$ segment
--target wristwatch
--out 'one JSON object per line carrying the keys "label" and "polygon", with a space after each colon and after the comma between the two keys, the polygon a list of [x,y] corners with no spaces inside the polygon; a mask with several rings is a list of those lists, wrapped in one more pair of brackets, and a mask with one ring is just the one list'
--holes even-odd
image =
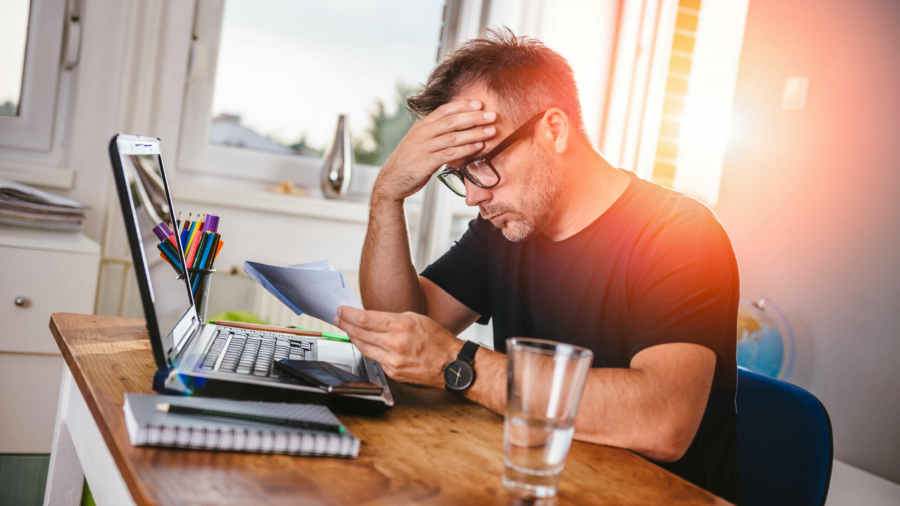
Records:
{"label": "wristwatch", "polygon": [[475,373],[473,365],[476,352],[479,348],[478,344],[470,341],[466,341],[461,350],[455,359],[444,366],[443,371],[443,375],[445,382],[445,388],[449,391],[457,393],[463,393],[473,384],[475,377]]}

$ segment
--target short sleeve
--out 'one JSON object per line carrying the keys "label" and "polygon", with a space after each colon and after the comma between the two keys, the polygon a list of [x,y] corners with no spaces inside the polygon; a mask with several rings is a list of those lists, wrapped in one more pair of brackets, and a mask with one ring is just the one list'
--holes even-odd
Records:
{"label": "short sleeve", "polygon": [[734,349],[739,288],[738,270],[732,246],[722,226],[708,208],[695,202],[687,212],[682,209],[669,215],[676,217],[658,224],[636,248],[629,270],[629,308],[632,338],[629,342],[629,355],[632,359],[639,352],[655,345],[679,342],[693,343],[708,347],[723,361]]}
{"label": "short sleeve", "polygon": [[485,232],[480,217],[471,221],[467,230],[460,239],[442,256],[423,271],[420,275],[433,282],[466,307],[483,316],[490,315],[490,306],[488,276],[488,236]]}

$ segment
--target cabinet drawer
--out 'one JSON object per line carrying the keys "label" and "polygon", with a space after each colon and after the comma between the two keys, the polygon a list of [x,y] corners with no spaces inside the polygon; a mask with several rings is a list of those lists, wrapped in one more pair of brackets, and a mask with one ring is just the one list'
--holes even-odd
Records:
{"label": "cabinet drawer", "polygon": [[[49,318],[53,312],[93,313],[93,309],[99,264],[99,257],[95,255],[15,248],[0,247],[0,347],[0,351],[43,353],[60,353],[49,329]],[[25,297],[29,302],[21,306],[16,304],[16,298]]]}
{"label": "cabinet drawer", "polygon": [[50,453],[64,363],[62,356],[15,354],[0,353],[0,425],[0,453]]}

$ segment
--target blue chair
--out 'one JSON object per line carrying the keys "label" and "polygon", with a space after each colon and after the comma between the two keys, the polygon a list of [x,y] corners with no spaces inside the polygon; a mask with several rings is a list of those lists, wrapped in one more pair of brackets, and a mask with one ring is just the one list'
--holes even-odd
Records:
{"label": "blue chair", "polygon": [[831,423],[826,409],[814,395],[796,386],[738,367],[737,430],[738,469],[741,480],[745,506],[820,506],[825,504],[831,477],[833,453],[833,439]]}

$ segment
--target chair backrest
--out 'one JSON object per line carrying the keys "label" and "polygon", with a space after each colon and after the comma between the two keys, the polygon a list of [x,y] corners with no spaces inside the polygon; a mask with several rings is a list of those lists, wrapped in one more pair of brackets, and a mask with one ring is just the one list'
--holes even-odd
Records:
{"label": "chair backrest", "polygon": [[826,409],[814,395],[796,386],[739,367],[738,372],[737,405],[738,467],[746,506],[777,506],[781,505],[802,506],[820,506],[825,504],[832,472],[833,442],[831,423]]}

